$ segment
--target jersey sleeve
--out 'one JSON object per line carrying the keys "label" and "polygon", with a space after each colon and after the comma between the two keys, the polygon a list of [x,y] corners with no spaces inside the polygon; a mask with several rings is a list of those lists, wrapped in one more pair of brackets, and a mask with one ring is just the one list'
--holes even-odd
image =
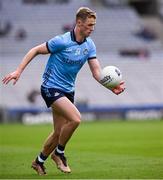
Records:
{"label": "jersey sleeve", "polygon": [[55,53],[61,50],[61,48],[62,50],[64,46],[64,42],[62,37],[61,36],[57,36],[53,38],[46,42],[46,44],[47,48],[50,53]]}
{"label": "jersey sleeve", "polygon": [[96,47],[93,41],[91,41],[90,44],[90,48],[89,53],[88,60],[96,58]]}

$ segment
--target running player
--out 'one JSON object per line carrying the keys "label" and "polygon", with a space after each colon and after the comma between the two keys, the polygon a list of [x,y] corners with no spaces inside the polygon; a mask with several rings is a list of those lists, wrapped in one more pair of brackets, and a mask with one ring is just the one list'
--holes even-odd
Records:
{"label": "running player", "polygon": [[[62,35],[57,36],[44,43],[33,48],[26,54],[17,69],[13,72],[4,77],[3,82],[4,84],[8,84],[11,80],[14,80],[13,84],[16,84],[21,74],[31,60],[36,56],[40,54],[50,54],[48,62],[43,75],[43,82],[41,86],[41,93],[44,100],[47,106],[52,108],[54,131],[50,134],[46,140],[40,153],[32,163],[32,168],[40,175],[45,175],[46,173],[44,163],[50,154],[52,159],[57,166],[57,168],[66,173],[70,173],[71,171],[66,159],[64,151],[67,143],[71,137],[75,130],[79,126],[81,119],[80,113],[74,104],[75,80],[77,74],[86,61],[88,62],[91,71],[94,78],[100,83],[100,74],[101,68],[98,60],[96,57],[96,48],[94,43],[89,36],[93,32],[96,22],[96,13],[90,9],[86,7],[82,7],[78,9],[76,16],[76,22],[75,26],[73,30]],[[113,89],[110,90],[117,95],[124,91],[124,81],[120,85]]]}

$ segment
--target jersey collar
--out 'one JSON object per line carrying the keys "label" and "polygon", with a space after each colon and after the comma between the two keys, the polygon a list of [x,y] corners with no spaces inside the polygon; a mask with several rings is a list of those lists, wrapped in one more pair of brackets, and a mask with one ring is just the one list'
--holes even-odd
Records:
{"label": "jersey collar", "polygon": [[74,29],[70,32],[71,34],[71,40],[77,42],[78,45],[79,43],[79,45],[85,42],[86,40],[87,42],[86,37],[82,42],[78,42],[76,39],[76,38],[75,34]]}

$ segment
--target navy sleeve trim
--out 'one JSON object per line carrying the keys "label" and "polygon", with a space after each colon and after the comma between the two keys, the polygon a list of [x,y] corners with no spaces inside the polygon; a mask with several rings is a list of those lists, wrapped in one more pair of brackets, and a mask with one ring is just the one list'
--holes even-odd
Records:
{"label": "navy sleeve trim", "polygon": [[95,59],[97,57],[95,56],[93,57],[89,57],[88,60]]}
{"label": "navy sleeve trim", "polygon": [[49,53],[51,53],[50,48],[49,50],[48,42],[46,42],[46,46]]}

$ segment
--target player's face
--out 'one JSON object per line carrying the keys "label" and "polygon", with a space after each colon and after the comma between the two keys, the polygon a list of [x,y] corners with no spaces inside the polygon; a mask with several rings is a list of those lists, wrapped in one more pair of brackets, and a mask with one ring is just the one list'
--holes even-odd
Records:
{"label": "player's face", "polygon": [[94,30],[96,22],[96,19],[92,17],[91,18],[87,18],[85,21],[81,21],[80,24],[80,32],[83,37],[88,37]]}

